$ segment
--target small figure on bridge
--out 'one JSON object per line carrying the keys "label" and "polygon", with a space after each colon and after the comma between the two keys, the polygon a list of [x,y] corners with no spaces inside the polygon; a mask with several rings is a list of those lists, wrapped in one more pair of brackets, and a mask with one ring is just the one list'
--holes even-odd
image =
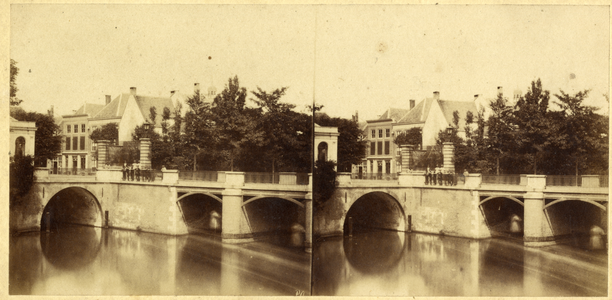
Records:
{"label": "small figure on bridge", "polygon": [[139,165],[137,165],[136,168],[135,173],[136,177],[136,181],[141,181],[141,171]]}
{"label": "small figure on bridge", "polygon": [[430,184],[431,178],[431,172],[429,167],[427,167],[425,175],[425,184],[428,185]]}
{"label": "small figure on bridge", "polygon": [[522,220],[518,215],[514,214],[513,214],[510,219],[510,223],[509,230],[511,233],[518,233],[522,231],[521,224],[519,223],[523,221]]}
{"label": "small figure on bridge", "polygon": [[132,164],[130,167],[130,180],[133,181],[134,181],[134,174],[135,176],[134,171],[135,173],[134,167]]}
{"label": "small figure on bridge", "polygon": [[126,163],[124,163],[122,169],[123,181],[126,181],[126,177],[128,176],[126,176],[127,170]]}
{"label": "small figure on bridge", "polygon": [[443,185],[443,175],[441,170],[439,167],[437,175],[437,181],[440,186]]}

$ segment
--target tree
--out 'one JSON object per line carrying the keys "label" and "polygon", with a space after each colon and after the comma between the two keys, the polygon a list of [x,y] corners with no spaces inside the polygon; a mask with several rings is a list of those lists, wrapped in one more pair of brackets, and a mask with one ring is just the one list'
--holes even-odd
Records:
{"label": "tree", "polygon": [[317,160],[315,164],[315,168],[313,176],[313,197],[315,206],[320,207],[331,198],[337,186],[336,175],[336,171],[334,170],[335,164],[333,161],[329,161]]}
{"label": "tree", "polygon": [[262,143],[263,139],[263,135],[261,131],[257,130],[257,125],[256,120],[259,113],[256,109],[252,109],[245,106],[247,92],[245,87],[240,87],[239,81],[237,75],[234,78],[230,78],[223,91],[215,97],[213,106],[211,110],[215,124],[214,128],[218,135],[218,149],[226,152],[229,159],[229,170],[234,171],[234,160],[240,155],[243,150],[242,146],[246,144],[257,145]]}
{"label": "tree", "polygon": [[10,168],[9,172],[10,178],[10,206],[22,204],[21,201],[22,197],[28,193],[34,181],[34,160],[30,155],[15,157],[14,161],[10,163]]}
{"label": "tree", "polygon": [[526,94],[517,101],[514,111],[513,123],[516,127],[515,141],[518,145],[520,152],[533,168],[533,173],[537,175],[538,167],[538,162],[542,161],[542,155],[550,144],[550,137],[554,136],[550,134],[555,130],[553,128],[555,124],[550,123],[547,115],[550,96],[549,91],[543,89],[541,80],[537,78],[537,81],[532,81],[531,85]]}
{"label": "tree", "polygon": [[608,130],[599,119],[595,112],[597,107],[583,105],[583,101],[588,97],[589,90],[580,91],[574,95],[570,95],[561,90],[559,94],[554,94],[560,102],[554,102],[560,107],[561,112],[553,115],[561,122],[554,122],[559,124],[559,130],[553,141],[555,147],[561,150],[564,154],[564,161],[574,161],[574,171],[577,177],[580,172],[589,169],[589,165],[596,165],[607,162],[608,144],[607,140],[608,134]]}
{"label": "tree", "polygon": [[118,123],[107,123],[100,127],[95,129],[89,136],[90,139],[96,143],[102,140],[106,140],[111,141],[114,145],[118,139]]}
{"label": "tree", "polygon": [[23,110],[19,109],[11,112],[12,117],[19,121],[24,121],[35,122],[37,128],[35,137],[35,152],[34,161],[37,166],[46,166],[47,160],[53,159],[61,153],[62,141],[61,129],[55,122],[55,121],[51,115],[34,112],[26,112]]}
{"label": "tree", "polygon": [[487,150],[494,159],[495,163],[496,174],[500,175],[500,162],[504,157],[505,155],[510,153],[514,147],[515,143],[512,142],[514,133],[512,123],[512,108],[507,105],[508,100],[501,95],[503,94],[498,94],[497,98],[489,104],[492,112],[492,113],[486,123],[489,129],[486,142],[488,146]]}
{"label": "tree", "polygon": [[17,62],[11,58],[10,63],[10,105],[13,106],[17,106],[23,102],[23,100],[18,99],[16,96],[18,89],[16,83],[16,78],[19,72],[19,68],[16,66]]}
{"label": "tree", "polygon": [[394,143],[399,146],[404,145],[413,145],[417,149],[421,149],[422,139],[422,129],[418,127],[414,127],[402,132],[395,136]]}
{"label": "tree", "polygon": [[[184,119],[180,118],[180,111],[177,115],[175,112],[175,121],[173,134],[177,143],[183,144],[181,154],[186,158],[192,158],[189,160],[194,171],[201,165],[206,168],[214,169],[216,166],[213,162],[217,160],[210,159],[205,161],[201,160],[197,161],[197,157],[203,153],[208,153],[208,155],[216,157],[215,149],[218,142],[218,135],[215,129],[215,123],[210,104],[202,101],[198,90],[185,101],[191,109],[185,115]],[[179,138],[181,125],[184,124],[184,135]],[[210,162],[206,166],[197,162]]]}

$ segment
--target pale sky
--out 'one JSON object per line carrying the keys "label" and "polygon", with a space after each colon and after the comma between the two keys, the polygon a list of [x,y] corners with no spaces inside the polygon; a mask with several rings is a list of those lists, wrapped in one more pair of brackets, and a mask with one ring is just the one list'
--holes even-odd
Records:
{"label": "pale sky", "polygon": [[439,90],[441,99],[471,101],[476,93],[488,98],[495,95],[497,86],[502,86],[507,97],[517,88],[525,93],[532,79],[541,78],[545,89],[557,94],[560,88],[569,93],[592,88],[587,104],[602,107],[601,112],[608,112],[607,103],[602,94],[609,93],[610,55],[610,19],[608,6],[427,5],[313,6],[270,5],[266,6],[221,5],[12,5],[11,10],[11,34],[10,57],[18,62],[20,73],[16,80],[24,109],[44,112],[53,104],[57,114],[69,114],[86,102],[104,104],[104,94],[116,96],[136,86],[140,95],[168,95],[172,89],[191,95],[195,81],[205,88],[213,83],[220,92],[230,76],[238,75],[242,86],[251,91],[258,86],[268,91],[285,86],[290,87],[283,101],[296,104],[301,111],[313,101],[313,90],[317,101],[329,115],[349,118],[357,110],[361,121],[375,118],[389,107],[408,107],[410,98],[419,101]]}

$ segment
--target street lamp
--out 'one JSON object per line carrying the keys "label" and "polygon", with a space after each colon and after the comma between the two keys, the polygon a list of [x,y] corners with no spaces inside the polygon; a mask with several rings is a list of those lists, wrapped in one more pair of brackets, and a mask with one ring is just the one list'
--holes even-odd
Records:
{"label": "street lamp", "polygon": [[143,124],[144,132],[144,137],[147,138],[148,138],[149,134],[150,127],[150,123],[146,122]]}
{"label": "street lamp", "polygon": [[447,138],[446,142],[452,142],[451,138],[453,131],[453,127],[449,125],[446,129],[446,140]]}

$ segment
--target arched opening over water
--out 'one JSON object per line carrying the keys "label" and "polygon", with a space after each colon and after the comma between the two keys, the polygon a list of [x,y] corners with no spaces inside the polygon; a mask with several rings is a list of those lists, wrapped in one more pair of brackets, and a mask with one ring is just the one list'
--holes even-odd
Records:
{"label": "arched opening over water", "polygon": [[571,237],[570,242],[575,246],[581,248],[588,248],[592,230],[594,226],[601,228],[607,235],[608,229],[608,214],[605,206],[594,201],[588,200],[566,199],[547,199],[544,208],[545,216],[555,237]]}
{"label": "arched opening over water", "polygon": [[519,238],[523,236],[524,205],[521,200],[510,196],[492,196],[481,199],[480,208],[492,236],[510,236]]}
{"label": "arched opening over water", "polygon": [[189,193],[180,197],[177,202],[189,231],[193,233],[201,233],[220,234],[222,227],[222,199],[216,195],[204,193]]}
{"label": "arched opening over water", "polygon": [[262,196],[251,198],[244,202],[243,209],[249,228],[256,240],[264,240],[279,244],[296,247],[303,247],[305,228],[305,205],[296,199],[280,197],[268,197]]}
{"label": "arched opening over water", "polygon": [[379,229],[397,231],[406,231],[406,223],[404,211],[396,199],[392,196],[383,192],[371,192],[362,196],[353,203],[346,215],[344,221],[344,234],[346,235],[356,231],[366,231],[374,229]]}
{"label": "arched opening over water", "polygon": [[102,209],[98,201],[94,195],[86,189],[79,187],[69,187],[53,195],[45,207],[41,219],[41,230],[53,230],[62,224],[86,225],[100,227],[103,225]]}

